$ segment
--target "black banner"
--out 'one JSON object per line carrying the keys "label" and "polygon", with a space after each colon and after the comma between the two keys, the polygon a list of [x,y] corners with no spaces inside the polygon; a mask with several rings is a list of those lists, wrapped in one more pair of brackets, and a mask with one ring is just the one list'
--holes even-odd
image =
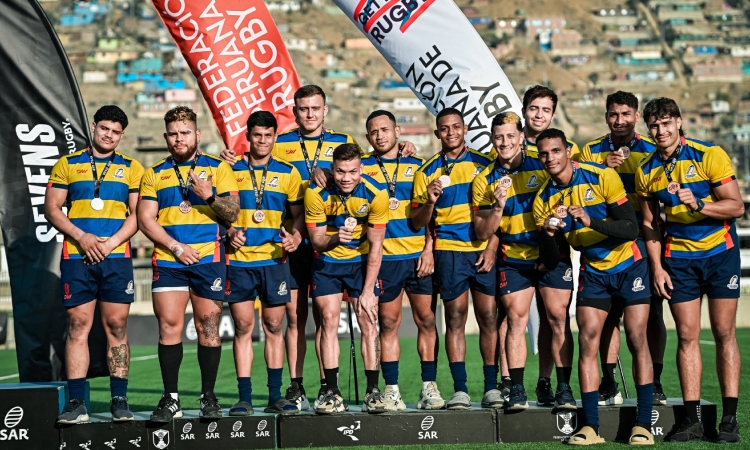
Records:
{"label": "black banner", "polygon": [[[60,379],[66,326],[66,314],[61,302],[59,266],[62,237],[46,220],[44,214],[44,194],[51,169],[60,156],[86,147],[89,140],[85,109],[68,59],[46,15],[36,0],[3,0],[0,5],[0,126],[0,221],[7,256],[12,295],[19,376],[21,381],[44,381]],[[105,355],[98,359],[92,354],[90,375],[107,373]]]}

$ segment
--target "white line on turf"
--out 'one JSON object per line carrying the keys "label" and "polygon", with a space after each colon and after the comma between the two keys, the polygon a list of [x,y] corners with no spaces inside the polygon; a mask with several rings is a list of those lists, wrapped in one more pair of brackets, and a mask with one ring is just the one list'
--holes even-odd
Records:
{"label": "white line on turf", "polygon": [[715,346],[715,342],[713,341],[711,341],[699,340],[699,343],[704,345],[708,345]]}
{"label": "white line on turf", "polygon": [[15,374],[9,375],[0,377],[0,381],[9,379],[18,378],[19,374],[17,373]]}

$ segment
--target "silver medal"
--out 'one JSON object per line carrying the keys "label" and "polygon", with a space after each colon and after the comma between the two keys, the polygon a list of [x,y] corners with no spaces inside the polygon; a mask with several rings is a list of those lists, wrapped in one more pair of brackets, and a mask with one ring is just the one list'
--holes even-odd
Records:
{"label": "silver medal", "polygon": [[449,187],[451,183],[451,180],[449,176],[447,175],[443,175],[439,177],[438,180],[441,184],[443,188]]}
{"label": "silver medal", "polygon": [[390,198],[389,201],[389,207],[391,210],[395,210],[399,208],[400,202],[397,198]]}
{"label": "silver medal", "polygon": [[101,198],[97,197],[96,197],[91,200],[90,204],[92,209],[98,211],[102,210],[104,207],[104,202]]}

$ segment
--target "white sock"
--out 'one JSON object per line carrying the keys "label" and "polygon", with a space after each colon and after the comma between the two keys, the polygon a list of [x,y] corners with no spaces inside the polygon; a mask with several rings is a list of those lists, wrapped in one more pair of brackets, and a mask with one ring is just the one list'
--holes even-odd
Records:
{"label": "white sock", "polygon": [[423,381],[423,385],[422,390],[425,390],[428,386],[430,382],[428,381]]}
{"label": "white sock", "polygon": [[178,393],[170,393],[170,396],[175,400],[179,400]]}
{"label": "white sock", "polygon": [[399,389],[398,385],[386,385],[386,389],[390,387],[391,389],[397,393],[399,393]]}

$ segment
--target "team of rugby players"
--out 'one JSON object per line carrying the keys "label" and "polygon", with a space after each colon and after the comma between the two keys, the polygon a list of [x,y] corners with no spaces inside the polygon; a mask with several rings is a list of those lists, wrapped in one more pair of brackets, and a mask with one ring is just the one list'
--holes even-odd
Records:
{"label": "team of rugby players", "polygon": [[[581,253],[581,266],[576,303],[579,349],[578,373],[585,424],[570,438],[570,444],[587,445],[605,441],[599,436],[598,406],[623,403],[615,376],[622,318],[632,359],[638,410],[629,443],[654,444],[650,429],[653,403],[667,404],[660,380],[666,336],[661,299],[668,301],[679,335],[677,363],[686,417],[667,437],[680,442],[704,438],[700,401],[702,366],[699,346],[701,296],[707,295],[722,402],[719,442],[738,442],[737,406],[740,360],[735,334],[740,262],[734,220],[745,212],[730,160],[723,148],[684,136],[678,104],[667,98],[652,99],[641,113],[650,137],[634,132],[641,115],[635,95],[620,91],[607,96],[605,120],[610,132],[580,149],[558,129],[549,128],[558,103],[555,92],[538,85],[524,93],[522,118],[510,111],[497,114],[491,122],[492,152],[482,155],[466,146],[467,127],[460,111],[448,107],[437,114],[435,134],[442,149],[426,161],[417,156],[413,144],[399,141],[400,131],[392,112],[375,110],[365,122],[369,154],[348,135],[325,128],[326,96],[321,88],[309,84],[294,95],[297,128],[280,134],[275,116],[262,110],[251,114],[247,123],[248,152],[241,156],[228,149],[219,158],[200,152],[196,113],[186,107],[176,107],[165,114],[165,138],[170,155],[146,171],[137,161],[116,151],[129,119],[116,105],[103,106],[94,117],[92,147],[61,157],[50,175],[45,204],[46,217],[65,237],[61,265],[63,300],[69,319],[66,359],[70,400],[57,421],[77,424],[88,420],[84,399],[88,356],[87,340],[98,299],[107,336],[113,421],[133,420],[126,400],[130,355],[126,330],[134,289],[129,239],[139,228],[154,244],[152,294],[159,331],[158,357],[165,391],[150,419],[164,423],[182,415],[178,389],[185,311],[190,301],[198,340],[197,355],[201,373],[200,417],[223,417],[214,389],[222,351],[218,328],[223,302],[227,302],[236,327],[233,345],[239,396],[229,416],[253,414],[251,372],[256,298],[260,299],[269,395],[264,411],[290,415],[313,408],[317,414],[338,414],[349,410],[338,387],[339,357],[338,324],[342,299],[351,301],[359,323],[367,389],[362,409],[373,414],[406,409],[399,391],[399,328],[405,291],[417,327],[422,383],[417,409],[471,409],[467,385],[465,328],[470,301],[478,324],[484,383],[481,406],[515,411],[529,408],[523,378],[527,355],[525,337],[533,296],[540,314],[537,406],[576,410],[571,383],[573,344],[568,312],[573,293],[571,248]],[[309,295],[312,299],[321,387],[311,407],[303,382]],[[444,401],[436,383],[438,340],[433,292],[439,292],[445,319],[445,345],[455,393]],[[282,397],[282,369],[286,353],[291,381]],[[554,366],[557,385],[553,392],[551,379]],[[378,389],[381,370],[386,388]]]}

